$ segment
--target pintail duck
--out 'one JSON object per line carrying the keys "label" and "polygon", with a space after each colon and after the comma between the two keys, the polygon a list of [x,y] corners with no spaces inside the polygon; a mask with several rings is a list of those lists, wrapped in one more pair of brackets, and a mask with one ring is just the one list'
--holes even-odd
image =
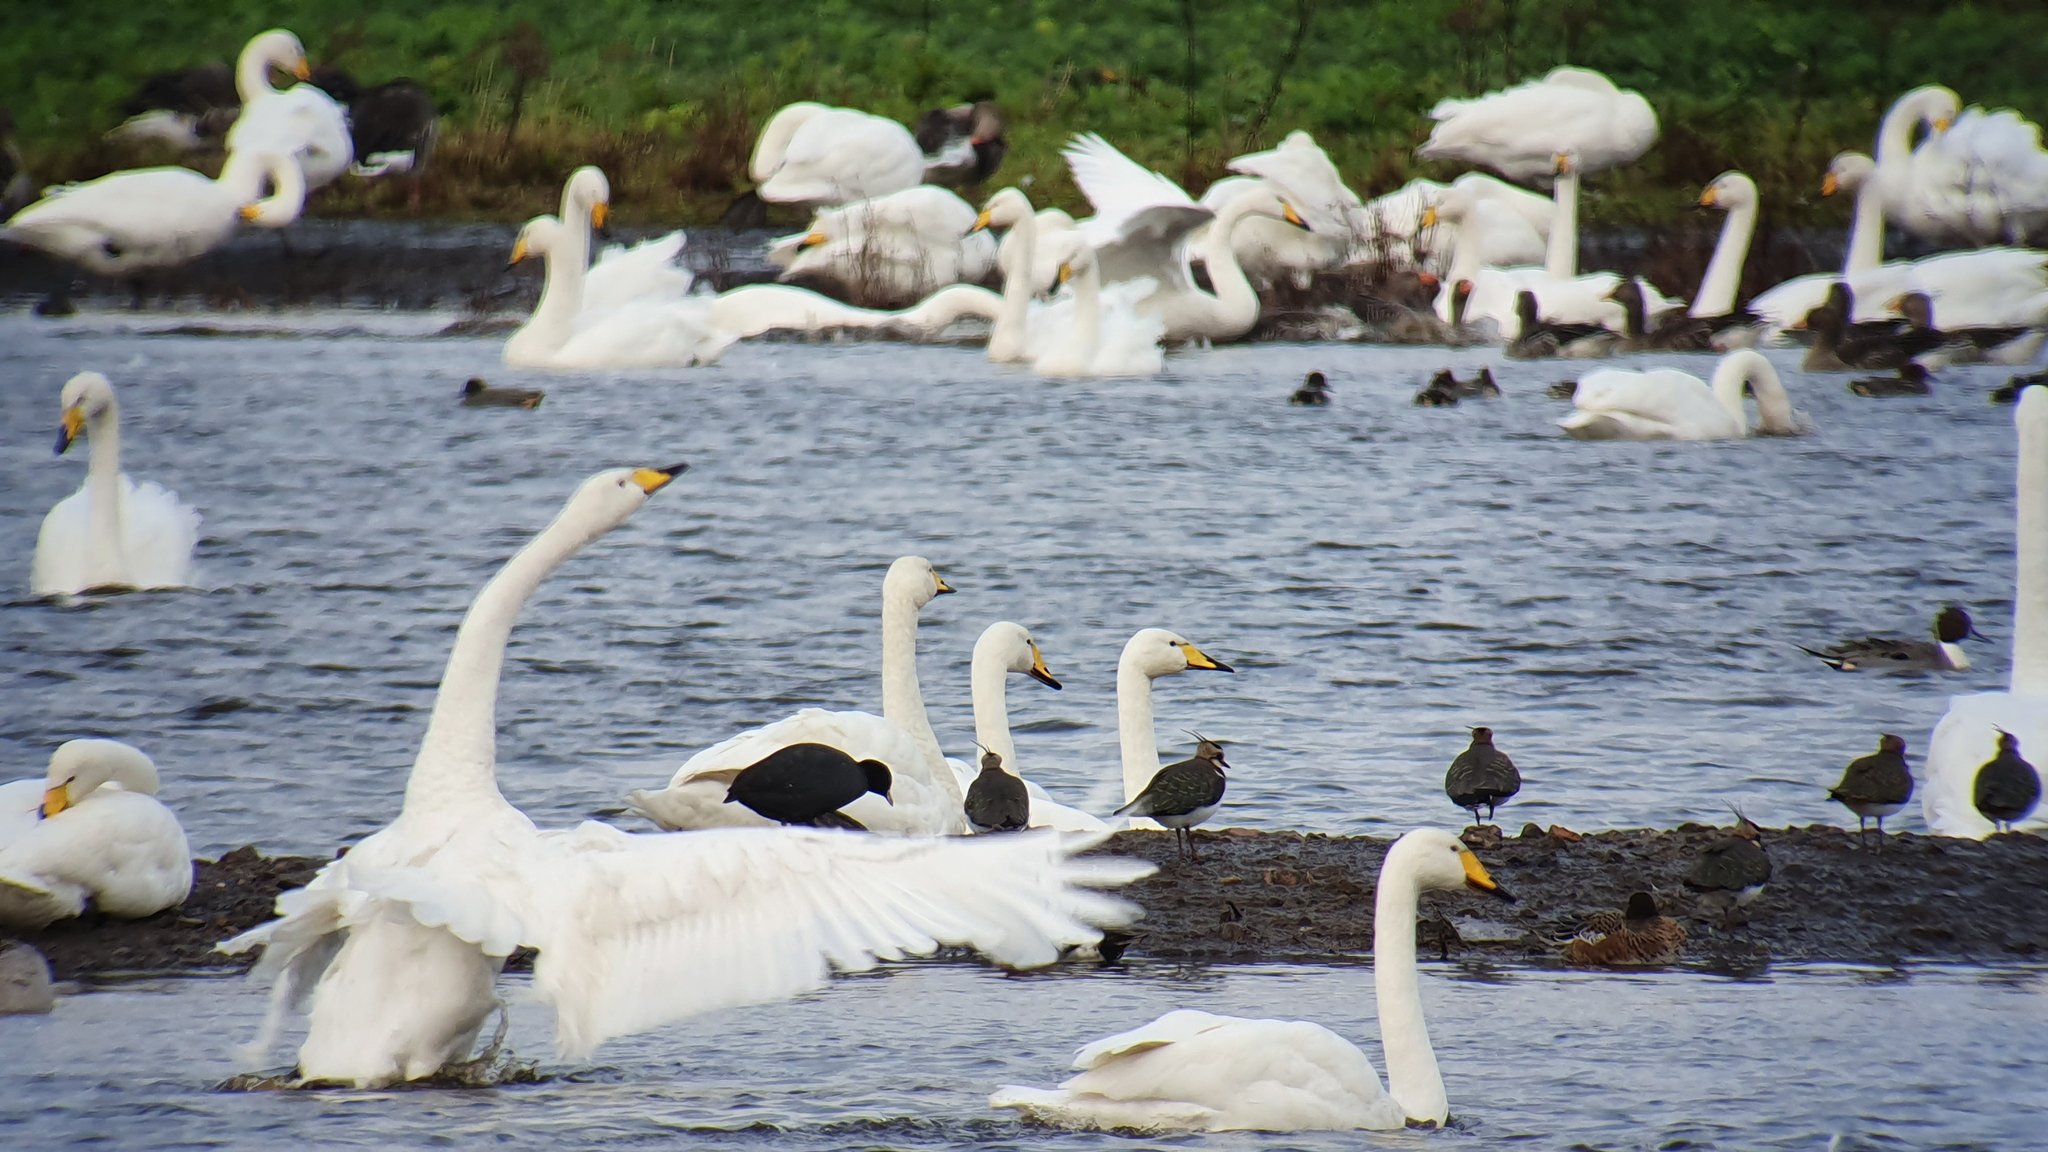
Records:
{"label": "pintail duck", "polygon": [[1518,771],[1509,757],[1494,746],[1492,729],[1485,727],[1473,727],[1470,745],[1453,760],[1445,779],[1445,791],[1454,804],[1471,812],[1475,825],[1480,825],[1479,810],[1482,806],[1487,810],[1486,823],[1492,823],[1495,807],[1518,793],[1521,781]]}
{"label": "pintail duck", "polygon": [[1798,645],[1804,651],[1839,671],[1879,670],[1884,671],[1967,671],[1972,665],[1959,644],[1963,639],[1981,639],[1965,609],[1949,604],[1937,614],[1934,624],[1935,641],[1911,640],[1893,637],[1875,637],[1846,641],[1825,649],[1817,650]]}
{"label": "pintail duck", "polygon": [[1882,819],[1901,811],[1913,793],[1913,779],[1905,756],[1906,742],[1894,734],[1881,734],[1878,752],[1855,759],[1848,765],[1840,782],[1829,791],[1829,797],[1850,809],[1859,818],[1859,843],[1863,842],[1866,821],[1875,818],[1878,832],[1877,851],[1881,852],[1883,841]]}
{"label": "pintail duck", "polygon": [[1506,356],[1519,359],[1602,356],[1610,354],[1620,338],[1619,334],[1599,324],[1589,323],[1544,321],[1540,316],[1539,302],[1534,292],[1523,290],[1517,294],[1516,308],[1519,321],[1519,335],[1506,347]]}
{"label": "pintail duck", "polygon": [[1218,808],[1225,794],[1227,762],[1220,744],[1197,735],[1197,752],[1192,758],[1162,767],[1135,799],[1115,811],[1114,815],[1150,818],[1175,831],[1177,848],[1183,845],[1190,860],[1197,858],[1191,829],[1207,820]]}

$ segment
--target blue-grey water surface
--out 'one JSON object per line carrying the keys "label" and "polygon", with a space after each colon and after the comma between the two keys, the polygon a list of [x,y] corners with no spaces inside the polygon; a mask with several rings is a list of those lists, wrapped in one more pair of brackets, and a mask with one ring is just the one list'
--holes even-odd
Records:
{"label": "blue-grey water surface", "polygon": [[[1948,371],[1929,400],[1857,401],[1836,377],[1790,377],[1817,436],[1710,444],[1583,444],[1562,440],[1542,388],[1577,365],[1496,365],[1508,396],[1451,410],[1413,409],[1408,397],[1436,366],[1474,367],[1490,352],[1258,345],[1176,355],[1157,381],[1051,382],[986,363],[978,349],[816,344],[742,345],[711,369],[573,377],[505,370],[495,340],[427,338],[445,317],[334,313],[240,320],[247,338],[151,334],[187,317],[101,315],[58,324],[0,319],[0,554],[13,595],[0,609],[0,776],[33,775],[63,738],[114,735],[154,754],[197,852],[255,842],[270,850],[327,853],[393,816],[453,630],[476,587],[595,469],[688,460],[692,471],[542,588],[515,635],[499,710],[503,788],[545,826],[613,807],[699,747],[803,705],[878,706],[878,579],[894,555],[923,552],[961,592],[927,608],[920,636],[925,693],[948,751],[969,750],[968,651],[987,622],[1011,617],[1034,629],[1065,692],[1012,678],[1022,767],[1059,796],[1104,810],[1116,791],[1114,663],[1130,631],[1168,625],[1239,669],[1157,682],[1161,734],[1195,727],[1233,743],[1227,824],[1377,833],[1460,820],[1439,789],[1468,724],[1492,724],[1529,781],[1503,818],[1593,828],[1721,818],[1731,798],[1767,824],[1841,819],[1817,787],[1889,729],[1917,745],[1952,693],[2002,685],[2010,630],[2012,423],[1983,397],[2002,369]],[[260,998],[238,979],[163,979],[109,984],[63,1000],[49,1019],[0,1020],[0,1146],[134,1148],[728,1146],[1101,1147],[1108,1137],[1050,1135],[989,1114],[984,1098],[1000,1082],[1052,1083],[1079,1044],[1178,1006],[1320,1019],[1379,1054],[1367,969],[1139,965],[1015,980],[961,964],[904,967],[786,1005],[724,1013],[618,1043],[544,1084],[488,1091],[223,1095],[211,1091],[260,1017]],[[1449,1134],[1174,1139],[1230,1149],[1420,1147],[1465,1139],[1538,1148],[2022,1148],[2044,1131],[2042,976],[2032,969],[1781,970],[1744,982],[1689,971],[1626,977],[1431,964],[1423,985],[1460,1128]],[[50,457],[58,385],[91,366],[120,389],[128,473],[167,484],[206,515],[197,589],[48,603],[24,594],[41,515],[83,479],[81,456]],[[1942,600],[1967,603],[1988,635],[1973,673],[1940,679],[1834,675],[1791,646],[1878,629],[1918,634]],[[460,409],[454,391],[474,374],[549,390],[538,412]],[[1332,377],[1334,407],[1293,410],[1282,398],[1310,367]],[[515,1045],[545,1058],[546,1016],[529,1004],[516,1013]]]}
{"label": "blue-grey water surface", "polygon": [[554,1079],[534,1085],[475,1090],[223,1094],[212,1087],[236,1069],[230,1045],[254,1034],[262,997],[241,979],[167,979],[115,984],[62,1000],[52,1018],[0,1018],[0,1146],[45,1149],[66,1140],[114,1149],[505,1147],[511,1149],[617,1147],[1069,1149],[1168,1145],[1232,1150],[1481,1147],[1760,1150],[2016,1149],[2038,1147],[2048,1111],[2039,1083],[2048,990],[2041,970],[1811,968],[1744,980],[1693,973],[1587,974],[1428,964],[1422,990],[1456,1125],[1451,1133],[1231,1134],[1140,1140],[1035,1129],[986,1108],[987,1093],[1003,1083],[1055,1084],[1081,1044],[1187,1004],[1232,1014],[1314,1019],[1358,1043],[1383,1069],[1368,968],[1263,966],[1182,969],[1146,963],[1128,969],[1014,978],[956,965],[918,965],[848,980],[798,1002],[719,1013],[606,1046],[589,1061],[566,1067],[548,1058],[546,1011],[524,1001],[514,1014],[513,1043]]}
{"label": "blue-grey water surface", "polygon": [[[691,472],[544,586],[516,631],[498,716],[505,791],[545,824],[616,806],[626,789],[662,782],[689,752],[804,705],[877,708],[879,576],[895,555],[923,552],[961,592],[927,608],[919,638],[925,695],[949,753],[971,755],[967,660],[980,629],[1005,617],[1032,627],[1065,691],[1010,678],[1022,768],[1059,796],[1105,811],[1117,790],[1114,671],[1121,644],[1138,627],[1171,626],[1239,670],[1158,680],[1158,728],[1170,755],[1192,727],[1231,742],[1234,772],[1221,823],[1378,833],[1458,819],[1439,786],[1469,724],[1490,724],[1529,780],[1506,818],[1589,828],[1725,819],[1729,799],[1768,824],[1842,819],[1818,786],[1892,730],[1916,750],[1950,694],[2003,686],[2011,624],[2012,413],[1983,399],[2006,369],[1950,370],[1930,399],[1851,398],[1840,376],[1792,376],[1788,385],[1820,429],[1813,437],[1682,445],[1565,441],[1541,387],[1580,365],[1498,365],[1507,397],[1448,410],[1411,408],[1411,391],[1437,365],[1473,366],[1491,353],[1350,346],[1241,346],[1174,356],[1159,380],[1055,382],[987,363],[976,348],[744,344],[711,369],[574,377],[505,370],[495,340],[423,339],[438,317],[365,314],[287,316],[302,338],[146,336],[169,320],[118,314],[59,324],[0,320],[0,554],[15,598],[0,608],[0,773],[34,775],[53,744],[82,734],[125,738],[156,756],[197,850],[329,851],[393,815],[455,625],[477,586],[597,468],[689,460]],[[83,480],[83,453],[51,457],[58,385],[81,367],[106,370],[120,391],[127,472],[169,485],[205,515],[197,590],[46,603],[25,596],[28,561],[43,512]],[[1968,604],[1985,633],[1973,672],[1936,678],[1835,674],[1792,646],[1878,631],[1920,635],[1943,600]],[[472,374],[549,390],[536,412],[459,408],[454,392]],[[1334,407],[1290,409],[1283,396],[1310,366],[1334,379]]]}

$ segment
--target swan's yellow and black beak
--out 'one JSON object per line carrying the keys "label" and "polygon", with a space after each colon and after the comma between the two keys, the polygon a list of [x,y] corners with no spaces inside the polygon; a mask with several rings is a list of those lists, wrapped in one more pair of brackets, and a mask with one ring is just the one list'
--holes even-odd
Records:
{"label": "swan's yellow and black beak", "polygon": [[1073,275],[1072,267],[1068,262],[1062,261],[1057,269],[1056,280],[1056,286],[1067,284]]}
{"label": "swan's yellow and black beak", "polygon": [[1553,157],[1553,173],[1560,175],[1571,171],[1572,166],[1570,156],[1565,153],[1555,153]]}
{"label": "swan's yellow and black beak", "polygon": [[1033,679],[1055,690],[1062,690],[1062,685],[1050,672],[1045,663],[1038,646],[1033,642],[1030,646],[1033,659],[1032,666],[1027,674]]}
{"label": "swan's yellow and black beak", "polygon": [[298,80],[304,81],[309,79],[311,74],[310,66],[306,58],[302,57],[293,65],[292,72]]}
{"label": "swan's yellow and black beak", "polygon": [[526,240],[523,236],[516,239],[507,266],[516,266],[529,256],[529,248]]}
{"label": "swan's yellow and black beak", "polygon": [[608,202],[598,202],[591,207],[590,214],[591,225],[593,229],[603,229],[608,218]]}
{"label": "swan's yellow and black beak", "polygon": [[967,234],[971,234],[983,231],[990,227],[992,210],[984,209],[978,215],[974,224]]}
{"label": "swan's yellow and black beak", "polygon": [[1424,228],[1434,227],[1438,222],[1439,216],[1435,206],[1426,207],[1420,219],[1420,226]]}
{"label": "swan's yellow and black beak", "polygon": [[1711,207],[1716,205],[1718,201],[1718,193],[1714,187],[1710,186],[1702,191],[1698,204],[1703,207]]}
{"label": "swan's yellow and black beak", "polygon": [[1207,655],[1191,643],[1184,643],[1178,645],[1190,669],[1197,670],[1212,670],[1228,672],[1235,672],[1232,667]]}
{"label": "swan's yellow and black beak", "polygon": [[1308,225],[1291,203],[1281,200],[1282,217],[1287,223],[1304,230],[1310,230]]}
{"label": "swan's yellow and black beak", "polygon": [[935,585],[935,595],[951,594],[955,592],[954,588],[947,583],[943,577],[933,570],[933,577]]}
{"label": "swan's yellow and black beak", "polygon": [[672,482],[676,476],[687,470],[687,463],[679,463],[663,468],[640,468],[633,472],[632,479],[647,495],[651,496]]}
{"label": "swan's yellow and black beak", "polygon": [[829,237],[821,231],[813,231],[805,236],[798,244],[799,249],[821,246],[828,242]]}
{"label": "swan's yellow and black beak", "polygon": [[1468,849],[1460,849],[1460,856],[1467,886],[1497,897],[1508,902],[1515,902],[1515,897],[1495,882],[1479,859]]}
{"label": "swan's yellow and black beak", "polygon": [[60,425],[53,454],[62,455],[84,429],[85,420],[81,405],[73,405],[63,410]]}
{"label": "swan's yellow and black beak", "polygon": [[239,218],[244,221],[257,221],[261,215],[261,209],[259,205],[252,203],[241,207],[238,211]]}
{"label": "swan's yellow and black beak", "polygon": [[1936,135],[1944,132],[1952,125],[1952,120],[1947,117],[1942,117],[1935,120],[1932,126],[1932,130]]}
{"label": "swan's yellow and black beak", "polygon": [[1838,191],[1839,185],[1838,180],[1833,172],[1829,172],[1824,176],[1820,190],[1822,197],[1832,196]]}
{"label": "swan's yellow and black beak", "polygon": [[41,810],[41,816],[46,819],[55,816],[71,806],[68,793],[68,784],[60,784],[48,788],[43,795]]}

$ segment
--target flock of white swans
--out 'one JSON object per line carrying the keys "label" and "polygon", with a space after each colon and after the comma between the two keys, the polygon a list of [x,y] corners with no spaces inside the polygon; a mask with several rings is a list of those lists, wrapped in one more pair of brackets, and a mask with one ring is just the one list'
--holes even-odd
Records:
{"label": "flock of white swans", "polygon": [[[2014,241],[2048,225],[2048,155],[2015,114],[1963,108],[1947,88],[1916,89],[1887,114],[1874,158],[1839,156],[1826,187],[1856,194],[1855,226],[1842,274],[1799,278],[1739,306],[1735,296],[1758,205],[1752,181],[1729,172],[1702,196],[1729,215],[1702,285],[1689,305],[1621,274],[1577,269],[1578,180],[1639,158],[1658,136],[1649,103],[1596,74],[1568,68],[1496,94],[1440,104],[1424,155],[1553,183],[1548,198],[1480,173],[1361,201],[1305,132],[1248,157],[1198,200],[1093,135],[1076,138],[1066,156],[1096,215],[1079,221],[1003,187],[979,210],[925,180],[930,161],[902,125],[850,109],[793,105],[768,122],[750,167],[763,199],[816,206],[810,226],[772,249],[790,269],[828,278],[878,277],[921,302],[896,311],[861,309],[786,283],[700,293],[680,265],[681,232],[591,258],[611,197],[601,171],[572,173],[557,213],[527,222],[512,252],[547,262],[541,302],[503,350],[515,366],[584,369],[711,363],[732,343],[771,332],[864,328],[929,339],[966,320],[987,325],[988,358],[1064,377],[1157,373],[1165,345],[1238,339],[1259,321],[1258,283],[1305,279],[1360,259],[1407,261],[1437,280],[1436,320],[1505,343],[1522,337],[1532,293],[1539,323],[1628,325],[1617,291],[1631,282],[1647,308],[1732,346],[1780,338],[1847,284],[1860,311],[1920,292],[1944,332],[2041,328],[2048,320],[2048,254],[2002,245],[1903,263],[1881,260],[1882,220],[1943,240]],[[229,953],[262,949],[254,977],[272,986],[263,1052],[295,1009],[308,1018],[295,1069],[304,1080],[371,1086],[429,1077],[466,1063],[501,1002],[496,978],[515,948],[537,948],[533,990],[553,1008],[558,1055],[576,1061],[607,1040],[712,1010],[786,998],[883,961],[964,945],[1010,967],[1046,965],[1137,911],[1104,891],[1142,878],[1150,866],[1081,853],[1113,825],[1031,786],[1028,834],[969,836],[961,806],[973,769],[945,753],[927,715],[915,668],[918,610],[949,587],[926,559],[897,560],[882,585],[882,713],[811,709],[708,748],[628,803],[668,832],[632,834],[598,822],[544,831],[504,798],[495,782],[495,699],[510,630],[540,582],[676,481],[682,466],[599,472],[477,594],[457,634],[397,818],[278,901],[278,919],[221,944]],[[1416,986],[1414,921],[1422,890],[1470,888],[1504,895],[1471,850],[1450,833],[1418,829],[1391,848],[1377,886],[1374,973],[1387,1081],[1357,1046],[1314,1024],[1177,1012],[1084,1048],[1059,1089],[1001,1088],[991,1102],[1049,1123],[1089,1127],[1298,1130],[1444,1123],[1450,1111]],[[243,222],[279,227],[346,167],[347,119],[317,88],[272,89],[271,68],[306,73],[298,39],[278,30],[250,41],[237,71],[245,104],[218,181],[179,168],[123,172],[51,194],[10,219],[3,235],[111,276],[191,260]],[[181,903],[191,886],[188,845],[147,756],[115,741],[77,740],[58,748],[45,778],[0,786],[0,925],[38,926],[85,909],[136,917]],[[62,386],[57,451],[86,442],[86,483],[48,513],[31,564],[30,589],[43,596],[188,584],[200,517],[175,494],[122,474],[117,400],[106,377],[87,371]],[[1957,697],[1928,745],[1922,806],[1935,832],[1984,836],[1969,788],[1999,729],[2048,748],[2048,395],[2026,388],[2019,405],[2019,577],[2011,691]],[[1738,347],[1707,382],[1673,369],[1591,372],[1579,383],[1565,431],[1586,438],[1713,438],[1749,435],[1744,392],[1756,393],[1762,433],[1803,428],[1768,360]],[[779,747],[819,742],[893,766],[894,792],[849,807],[873,835],[776,827],[723,797],[735,773]],[[1116,684],[1125,800],[1161,771],[1150,697],[1155,678],[1222,665],[1178,633],[1149,627],[1125,646]],[[1004,621],[985,631],[971,662],[976,743],[1020,772],[1003,692],[1012,673],[1050,678],[1030,632]],[[1001,293],[972,284],[996,270]]]}

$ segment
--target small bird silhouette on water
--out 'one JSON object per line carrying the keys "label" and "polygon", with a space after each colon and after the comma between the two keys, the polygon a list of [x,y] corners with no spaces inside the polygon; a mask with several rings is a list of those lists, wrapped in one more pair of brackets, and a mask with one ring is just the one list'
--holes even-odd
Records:
{"label": "small bird silhouette on water", "polygon": [[967,791],[964,807],[967,821],[977,833],[1018,831],[1029,827],[1029,793],[1024,781],[1003,768],[1001,756],[993,751],[984,751],[980,764],[980,772]]}
{"label": "small bird silhouette on water", "polygon": [[1439,370],[1416,396],[1414,402],[1417,406],[1454,406],[1464,399],[1499,397],[1502,393],[1489,368],[1484,365],[1471,380],[1460,380],[1448,369]]}
{"label": "small bird silhouette on water", "polygon": [[1192,829],[1207,820],[1218,808],[1225,794],[1227,762],[1220,744],[1197,735],[1197,750],[1192,758],[1163,767],[1134,799],[1115,811],[1115,815],[1150,818],[1175,831],[1177,848],[1183,848],[1189,860],[1198,860]]}
{"label": "small bird silhouette on water", "polygon": [[1973,793],[1975,808],[2002,832],[2010,832],[2014,823],[2024,820],[2033,813],[2041,797],[2042,785],[2036,769],[2022,757],[2018,737],[2001,729],[1998,733],[1998,751],[1993,759],[1980,766],[1975,779]]}
{"label": "small bird silhouette on water", "polygon": [[1289,401],[1290,405],[1311,406],[1327,406],[1330,400],[1327,380],[1321,371],[1310,371],[1303,382],[1291,395]]}
{"label": "small bird silhouette on water", "polygon": [[1675,963],[1688,933],[1677,921],[1661,914],[1651,893],[1639,891],[1631,894],[1623,912],[1606,911],[1589,918],[1577,936],[1564,945],[1564,955],[1567,961],[1579,965],[1617,967],[1656,966]]}
{"label": "small bird silhouette on water", "polygon": [[482,378],[474,377],[465,382],[460,403],[465,406],[510,407],[530,410],[538,407],[544,398],[543,391],[530,389],[490,388]]}
{"label": "small bird silhouette on water", "polygon": [[870,791],[893,804],[890,794],[892,778],[889,768],[879,760],[856,760],[842,750],[825,744],[806,742],[786,745],[735,774],[724,803],[739,803],[765,818],[787,825],[866,830],[857,820],[839,811]]}
{"label": "small bird silhouette on water", "polygon": [[1897,368],[1897,375],[1892,377],[1865,377],[1851,380],[1847,389],[1853,394],[1868,398],[1926,395],[1931,394],[1928,369],[1916,361],[1909,361]]}
{"label": "small bird silhouette on water", "polygon": [[1905,639],[1894,637],[1875,637],[1851,640],[1820,650],[1797,646],[1837,671],[1870,670],[1900,672],[1923,671],[1968,671],[1971,663],[1959,644],[1966,639],[1985,639],[1976,631],[1967,611],[1955,605],[1947,605],[1936,616],[1933,629],[1935,641]]}
{"label": "small bird silhouette on water", "polygon": [[1445,779],[1445,791],[1454,804],[1471,812],[1475,826],[1480,826],[1479,808],[1486,808],[1486,824],[1492,823],[1496,806],[1512,797],[1520,790],[1521,778],[1511,759],[1493,745],[1493,731],[1487,727],[1471,728],[1471,744],[1452,761]]}
{"label": "small bird silhouette on water", "polygon": [[1737,812],[1737,827],[1730,835],[1707,845],[1683,881],[1686,887],[1700,893],[1699,902],[1702,908],[1720,914],[1724,928],[1729,925],[1735,911],[1753,902],[1762,891],[1771,874],[1770,861],[1765,851],[1758,826]]}
{"label": "small bird silhouette on water", "polygon": [[1863,843],[1866,824],[1869,819],[1875,818],[1878,836],[1876,851],[1881,853],[1884,840],[1883,819],[1902,810],[1913,793],[1913,780],[1905,754],[1906,742],[1894,734],[1881,734],[1878,752],[1855,759],[1848,765],[1840,782],[1829,791],[1829,797],[1847,806],[1859,818],[1859,844]]}

